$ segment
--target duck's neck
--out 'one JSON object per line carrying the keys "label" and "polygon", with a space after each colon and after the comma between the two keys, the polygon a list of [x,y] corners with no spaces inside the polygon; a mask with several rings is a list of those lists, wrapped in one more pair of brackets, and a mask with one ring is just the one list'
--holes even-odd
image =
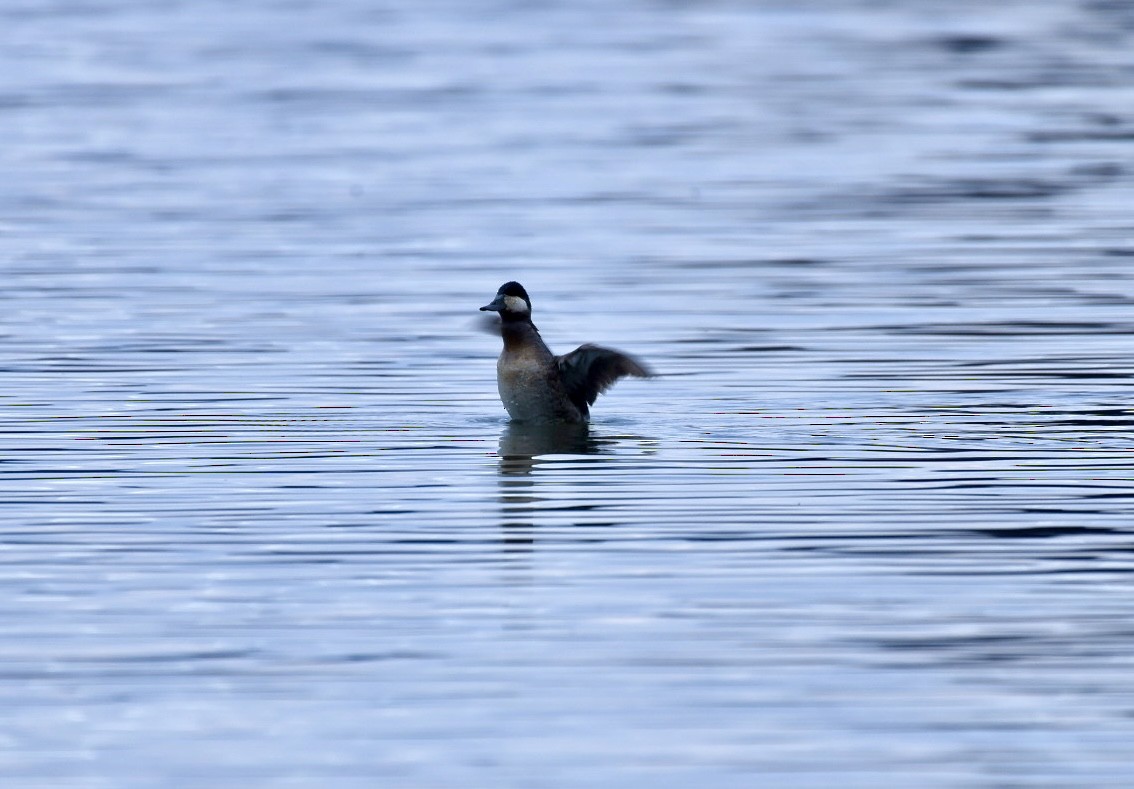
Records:
{"label": "duck's neck", "polygon": [[503,339],[505,352],[515,352],[535,348],[539,348],[550,356],[550,351],[548,350],[537,329],[527,317],[523,319],[506,320],[501,323],[501,334]]}

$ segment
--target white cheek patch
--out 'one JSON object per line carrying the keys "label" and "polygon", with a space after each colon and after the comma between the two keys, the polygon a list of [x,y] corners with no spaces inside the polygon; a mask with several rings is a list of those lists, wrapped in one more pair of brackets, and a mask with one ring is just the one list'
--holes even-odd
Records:
{"label": "white cheek patch", "polygon": [[528,313],[529,309],[527,303],[523,298],[512,296],[504,296],[504,302],[505,306],[508,311],[518,313]]}

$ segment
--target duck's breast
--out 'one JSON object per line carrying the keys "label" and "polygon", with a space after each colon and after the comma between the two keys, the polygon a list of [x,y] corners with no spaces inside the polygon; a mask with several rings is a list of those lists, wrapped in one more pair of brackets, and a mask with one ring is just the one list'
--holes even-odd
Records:
{"label": "duck's breast", "polygon": [[498,362],[498,386],[500,397],[510,416],[516,421],[579,421],[581,416],[567,398],[558,377],[558,368],[536,353],[503,353]]}

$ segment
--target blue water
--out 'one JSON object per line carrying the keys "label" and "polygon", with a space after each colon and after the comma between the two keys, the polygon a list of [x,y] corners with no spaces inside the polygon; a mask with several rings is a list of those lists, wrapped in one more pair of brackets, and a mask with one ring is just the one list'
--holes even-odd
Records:
{"label": "blue water", "polygon": [[[5,786],[788,787],[1129,787],[1134,781],[1133,441],[1134,230],[1130,163],[1134,147],[1134,14],[1121,2],[817,2],[433,3],[381,6],[359,0],[146,3],[21,0],[0,8],[0,382],[0,776]],[[642,356],[662,377],[625,381],[599,400],[583,435],[511,427],[495,393],[497,339],[475,330],[476,311],[509,278],[527,286],[542,334],[557,353],[594,341]]]}

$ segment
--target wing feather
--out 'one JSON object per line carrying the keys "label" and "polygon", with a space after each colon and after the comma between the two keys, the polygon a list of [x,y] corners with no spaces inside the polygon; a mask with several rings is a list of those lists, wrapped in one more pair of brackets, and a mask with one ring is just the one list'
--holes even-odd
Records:
{"label": "wing feather", "polygon": [[622,377],[633,376],[646,378],[654,376],[654,372],[640,360],[616,350],[585,344],[573,351],[556,358],[568,396],[584,414],[588,413],[588,406],[594,403],[598,396]]}

